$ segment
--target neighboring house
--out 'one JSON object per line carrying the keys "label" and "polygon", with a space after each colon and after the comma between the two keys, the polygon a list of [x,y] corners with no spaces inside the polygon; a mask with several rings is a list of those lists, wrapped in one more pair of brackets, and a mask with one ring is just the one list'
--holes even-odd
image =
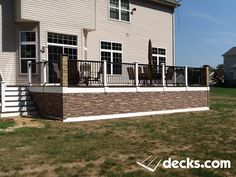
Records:
{"label": "neighboring house", "polygon": [[236,86],[236,47],[233,47],[224,54],[223,53],[224,61],[224,81],[226,85],[231,86]]}
{"label": "neighboring house", "polygon": [[[14,115],[22,112],[33,111],[37,108],[40,113],[48,116],[65,118],[72,117],[79,117],[144,112],[160,111],[168,109],[201,108],[208,109],[206,94],[208,87],[194,89],[200,96],[199,104],[189,105],[188,101],[191,96],[190,92],[184,93],[189,87],[172,89],[180,94],[178,98],[186,96],[186,101],[179,100],[182,104],[175,100],[173,105],[168,101],[169,106],[156,104],[157,98],[153,97],[153,92],[157,94],[167,86],[188,86],[190,79],[192,85],[206,86],[207,80],[203,75],[205,70],[198,68],[175,67],[175,48],[174,11],[180,4],[175,0],[83,0],[66,0],[62,1],[40,0],[0,0],[1,12],[0,62],[1,76],[6,84],[2,86],[2,112],[10,112]],[[149,52],[148,43],[151,39],[152,46],[151,60],[148,60]],[[138,99],[133,92],[140,92]],[[154,90],[153,86],[163,86]],[[73,98],[70,94],[79,94]],[[166,98],[173,99],[169,94]],[[137,103],[128,103],[133,100]],[[27,96],[23,100],[21,96]],[[138,87],[145,86],[145,89]],[[96,95],[91,93],[101,93]],[[149,96],[152,101],[148,101]],[[118,92],[120,95],[113,94]]]}

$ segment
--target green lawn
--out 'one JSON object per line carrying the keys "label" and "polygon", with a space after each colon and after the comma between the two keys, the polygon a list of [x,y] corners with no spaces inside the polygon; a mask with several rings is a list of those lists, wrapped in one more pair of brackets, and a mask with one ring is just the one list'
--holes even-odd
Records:
{"label": "green lawn", "polygon": [[0,129],[7,129],[7,128],[15,126],[15,124],[16,124],[14,120],[8,120],[10,121],[5,120],[1,122],[0,123]]}
{"label": "green lawn", "polygon": [[[46,126],[43,128],[21,128],[17,129],[13,132],[8,132],[0,131],[0,176],[8,176],[19,177],[36,176],[41,177],[45,176],[76,177],[76,176],[87,177],[103,176],[110,177],[185,177],[236,177],[236,169],[234,166],[236,162],[236,89],[230,89],[214,88],[211,93],[211,111],[198,113],[190,113],[160,116],[152,116],[133,119],[126,119],[103,121],[80,123],[63,123],[59,121],[41,120],[37,120]],[[220,169],[216,170],[210,169],[170,169],[158,168],[155,173],[148,172],[136,165],[136,161],[144,159],[150,155],[154,155],[166,159],[170,157],[180,160],[188,158],[200,160],[232,160],[232,169]]]}

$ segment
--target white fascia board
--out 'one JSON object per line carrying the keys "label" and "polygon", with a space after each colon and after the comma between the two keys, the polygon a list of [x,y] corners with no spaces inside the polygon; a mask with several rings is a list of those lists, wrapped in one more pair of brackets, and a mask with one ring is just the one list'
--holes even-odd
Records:
{"label": "white fascia board", "polygon": [[66,93],[64,94],[71,93],[134,93],[141,92],[139,93],[148,92],[177,92],[196,91],[208,91],[211,89],[208,87],[54,87],[50,86],[42,87],[38,86],[36,87],[32,86],[34,87],[29,87],[29,91],[32,92],[52,93]]}

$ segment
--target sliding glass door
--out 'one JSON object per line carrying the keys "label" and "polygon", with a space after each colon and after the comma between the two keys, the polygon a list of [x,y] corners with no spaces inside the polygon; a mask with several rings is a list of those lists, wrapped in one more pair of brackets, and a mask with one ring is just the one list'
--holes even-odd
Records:
{"label": "sliding glass door", "polygon": [[77,40],[77,36],[67,35],[52,33],[48,33],[48,60],[49,64],[48,71],[49,75],[48,79],[49,83],[60,83],[60,61],[62,54],[64,54],[68,55],[69,60],[77,60],[78,58],[78,51]]}

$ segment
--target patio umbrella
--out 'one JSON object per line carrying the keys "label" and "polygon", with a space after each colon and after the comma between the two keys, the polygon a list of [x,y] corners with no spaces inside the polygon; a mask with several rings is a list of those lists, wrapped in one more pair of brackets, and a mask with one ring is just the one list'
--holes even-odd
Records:
{"label": "patio umbrella", "polygon": [[150,84],[152,84],[152,79],[153,65],[152,49],[152,44],[151,39],[149,39],[148,46],[148,59],[149,73]]}

